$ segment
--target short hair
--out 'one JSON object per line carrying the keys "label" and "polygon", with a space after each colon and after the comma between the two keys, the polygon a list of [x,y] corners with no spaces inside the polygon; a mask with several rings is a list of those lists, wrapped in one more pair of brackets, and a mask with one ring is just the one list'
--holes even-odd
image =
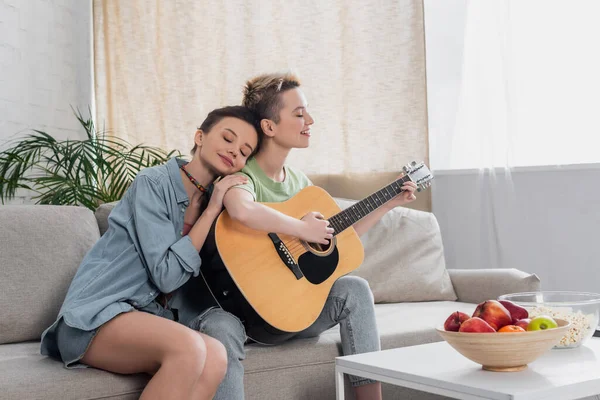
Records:
{"label": "short hair", "polygon": [[[207,133],[218,123],[225,118],[230,117],[239,119],[248,123],[253,126],[257,133],[257,145],[250,156],[254,155],[258,150],[262,142],[263,136],[264,134],[260,126],[260,121],[255,112],[248,108],[243,106],[227,106],[222,108],[216,109],[210,112],[198,129],[206,133]],[[191,150],[191,154],[194,155],[198,145],[194,145],[193,149]]]}
{"label": "short hair", "polygon": [[300,86],[300,81],[296,75],[290,72],[284,72],[280,73],[275,73],[259,75],[247,81],[243,91],[243,97],[242,104],[251,109],[258,115],[259,119],[267,118],[272,120],[276,123],[279,123],[280,112],[284,105],[280,95],[286,91]]}

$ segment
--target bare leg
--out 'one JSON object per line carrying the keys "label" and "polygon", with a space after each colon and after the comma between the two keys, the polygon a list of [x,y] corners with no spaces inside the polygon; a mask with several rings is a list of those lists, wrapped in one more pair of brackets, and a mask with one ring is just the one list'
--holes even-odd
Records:
{"label": "bare leg", "polygon": [[195,394],[196,386],[204,370],[207,356],[207,347],[202,337],[196,332],[178,323],[147,313],[135,311],[119,315],[101,327],[84,356],[82,362],[93,367],[121,374],[144,373],[154,374],[140,397],[141,400],[158,399],[183,399],[198,398]]}
{"label": "bare leg", "polygon": [[354,389],[356,400],[382,400],[381,383],[376,381],[376,383],[368,384],[356,387]]}
{"label": "bare leg", "polygon": [[217,340],[200,332],[195,332],[202,337],[207,349],[207,353],[205,367],[203,373],[197,381],[194,392],[194,398],[201,399],[212,399],[225,376],[227,371],[227,352],[223,344]]}

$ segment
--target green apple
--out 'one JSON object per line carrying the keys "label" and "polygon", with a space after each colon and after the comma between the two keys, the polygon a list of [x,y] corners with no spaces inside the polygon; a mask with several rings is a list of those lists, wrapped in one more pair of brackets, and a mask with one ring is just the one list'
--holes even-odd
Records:
{"label": "green apple", "polygon": [[554,319],[548,316],[542,315],[532,318],[527,327],[527,331],[533,331],[551,329],[559,327]]}

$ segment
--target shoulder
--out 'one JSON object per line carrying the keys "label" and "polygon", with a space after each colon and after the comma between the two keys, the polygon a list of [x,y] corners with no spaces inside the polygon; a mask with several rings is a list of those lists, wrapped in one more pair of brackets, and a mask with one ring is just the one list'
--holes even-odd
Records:
{"label": "shoulder", "polygon": [[138,173],[132,182],[131,187],[133,194],[137,197],[141,196],[143,197],[155,195],[156,196],[165,197],[172,189],[172,185],[169,173],[169,168],[168,163],[162,165],[145,168]]}
{"label": "shoulder", "polygon": [[248,168],[249,160],[246,166],[240,171],[234,174],[237,175],[243,176],[248,179],[246,184],[238,185],[234,187],[236,188],[242,189],[250,193],[256,201],[256,193],[257,189],[260,189],[260,185],[256,185],[257,178],[256,171],[252,167]]}
{"label": "shoulder", "polygon": [[312,183],[305,173],[301,171],[301,170],[289,165],[285,166],[287,177],[288,175],[289,179],[302,187],[310,186]]}
{"label": "shoulder", "polygon": [[143,180],[149,180],[153,182],[158,184],[169,179],[169,176],[167,164],[163,164],[158,166],[150,167],[144,169],[139,172],[134,180],[142,179]]}
{"label": "shoulder", "polygon": [[236,173],[236,175],[240,175],[248,178],[248,185],[254,187],[256,184],[261,182],[261,178],[264,174],[258,165],[258,164],[253,157],[252,159],[248,160],[246,164],[242,170]]}
{"label": "shoulder", "polygon": [[241,171],[236,174],[240,175],[244,175],[253,180],[259,175],[260,169],[259,165],[258,164],[254,158],[252,158],[248,160],[246,164]]}

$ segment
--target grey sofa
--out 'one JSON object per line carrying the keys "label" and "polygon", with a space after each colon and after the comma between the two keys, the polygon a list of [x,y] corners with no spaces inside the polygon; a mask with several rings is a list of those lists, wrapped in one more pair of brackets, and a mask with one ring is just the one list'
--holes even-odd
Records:
{"label": "grey sofa", "polygon": [[[67,370],[58,362],[39,355],[39,335],[55,318],[70,282],[83,256],[106,229],[106,218],[113,205],[104,205],[94,214],[85,208],[57,206],[0,206],[0,399],[137,399],[147,380],[145,375],[124,376],[93,369]],[[433,327],[441,324],[450,313],[457,310],[472,313],[476,303],[509,292],[538,290],[540,285],[537,276],[516,270],[446,270],[439,228],[434,214],[401,208],[387,214],[363,239],[366,255],[365,262],[355,273],[368,279],[375,297],[378,325],[383,349],[441,341]],[[331,329],[318,338],[292,341],[277,347],[248,346],[245,367],[246,398],[251,400],[288,399],[335,399],[334,358],[340,354],[340,341],[338,329]],[[440,397],[384,384],[384,396],[388,399],[431,399]],[[344,207],[351,203],[340,199],[339,204]]]}

